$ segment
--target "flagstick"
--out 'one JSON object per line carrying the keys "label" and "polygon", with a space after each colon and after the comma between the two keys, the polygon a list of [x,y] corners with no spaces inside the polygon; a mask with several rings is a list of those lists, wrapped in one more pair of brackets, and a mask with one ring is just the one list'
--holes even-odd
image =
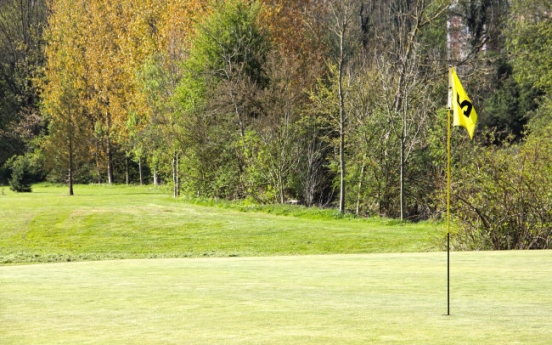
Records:
{"label": "flagstick", "polygon": [[450,224],[451,218],[450,220],[451,186],[451,117],[452,107],[450,107],[448,112],[447,131],[447,208],[446,212],[447,232],[447,316],[450,316]]}
{"label": "flagstick", "polygon": [[[447,132],[447,221],[447,309],[447,316],[450,315],[450,229],[451,217],[450,213],[451,201],[451,116],[454,120],[454,125],[464,127],[468,132],[470,139],[473,139],[473,135],[477,121],[477,114],[470,100],[452,66],[449,69],[448,115]],[[461,111],[464,116],[458,115]],[[466,111],[463,107],[467,107]]]}

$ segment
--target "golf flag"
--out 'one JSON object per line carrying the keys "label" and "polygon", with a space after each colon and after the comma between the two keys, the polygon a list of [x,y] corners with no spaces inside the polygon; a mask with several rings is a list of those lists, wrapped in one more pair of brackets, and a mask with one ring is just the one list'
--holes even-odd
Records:
{"label": "golf flag", "polygon": [[464,89],[453,67],[450,67],[449,74],[449,85],[450,89],[449,96],[449,107],[453,112],[453,126],[462,126],[467,130],[471,140],[472,139],[477,121],[477,114],[470,99]]}

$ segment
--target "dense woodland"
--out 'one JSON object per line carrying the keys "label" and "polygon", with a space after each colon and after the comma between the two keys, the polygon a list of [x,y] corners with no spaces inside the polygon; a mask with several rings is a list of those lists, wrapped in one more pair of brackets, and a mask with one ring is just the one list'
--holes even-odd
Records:
{"label": "dense woodland", "polygon": [[10,185],[15,191],[30,191],[32,182],[45,180],[67,184],[72,196],[74,183],[133,183],[170,185],[175,195],[272,203],[298,202],[308,206],[334,207],[342,213],[398,218],[406,220],[441,219],[445,210],[448,65],[455,65],[480,117],[473,141],[462,128],[452,128],[452,211],[456,227],[454,239],[457,248],[476,249],[549,248],[552,235],[552,3],[548,0],[209,0],[0,0],[0,185]]}

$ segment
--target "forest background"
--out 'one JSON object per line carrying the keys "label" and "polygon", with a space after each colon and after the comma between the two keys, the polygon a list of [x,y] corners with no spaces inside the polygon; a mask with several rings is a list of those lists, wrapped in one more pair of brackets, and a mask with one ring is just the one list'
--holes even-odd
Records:
{"label": "forest background", "polygon": [[147,183],[170,185],[175,195],[269,203],[299,202],[307,206],[335,207],[342,213],[413,220],[440,219],[445,211],[448,65],[455,65],[480,117],[473,142],[463,130],[453,130],[452,207],[455,247],[461,249],[515,249],[549,248],[552,231],[552,6],[548,0],[312,0],[204,1],[182,0],[0,0],[0,183],[20,192],[31,191],[31,183],[44,180],[66,183],[72,196],[74,183]]}

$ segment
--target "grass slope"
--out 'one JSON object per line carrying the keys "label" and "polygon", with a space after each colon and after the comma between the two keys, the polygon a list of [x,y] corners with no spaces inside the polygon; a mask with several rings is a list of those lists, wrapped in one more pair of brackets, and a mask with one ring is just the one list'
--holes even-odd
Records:
{"label": "grass slope", "polygon": [[391,252],[414,252],[436,250],[431,240],[437,231],[431,223],[401,225],[383,220],[348,219],[335,219],[320,211],[299,210],[304,213],[301,217],[281,216],[263,212],[242,212],[236,209],[196,205],[180,200],[175,200],[159,190],[151,187],[101,186],[75,186],[75,196],[66,196],[66,187],[46,185],[33,186],[33,193],[15,193],[4,191],[0,198],[0,264],[38,262],[92,260],[116,258],[261,256],[319,254]]}
{"label": "grass slope", "polygon": [[233,258],[209,258],[134,260],[44,264],[0,267],[0,338],[3,344],[199,344],[301,344],[379,344],[409,345],[416,344],[507,344],[549,344],[552,337],[552,294],[548,293],[552,282],[552,251],[526,251],[522,252],[494,252],[452,253],[452,316],[446,316],[446,255],[442,253],[417,253]]}

